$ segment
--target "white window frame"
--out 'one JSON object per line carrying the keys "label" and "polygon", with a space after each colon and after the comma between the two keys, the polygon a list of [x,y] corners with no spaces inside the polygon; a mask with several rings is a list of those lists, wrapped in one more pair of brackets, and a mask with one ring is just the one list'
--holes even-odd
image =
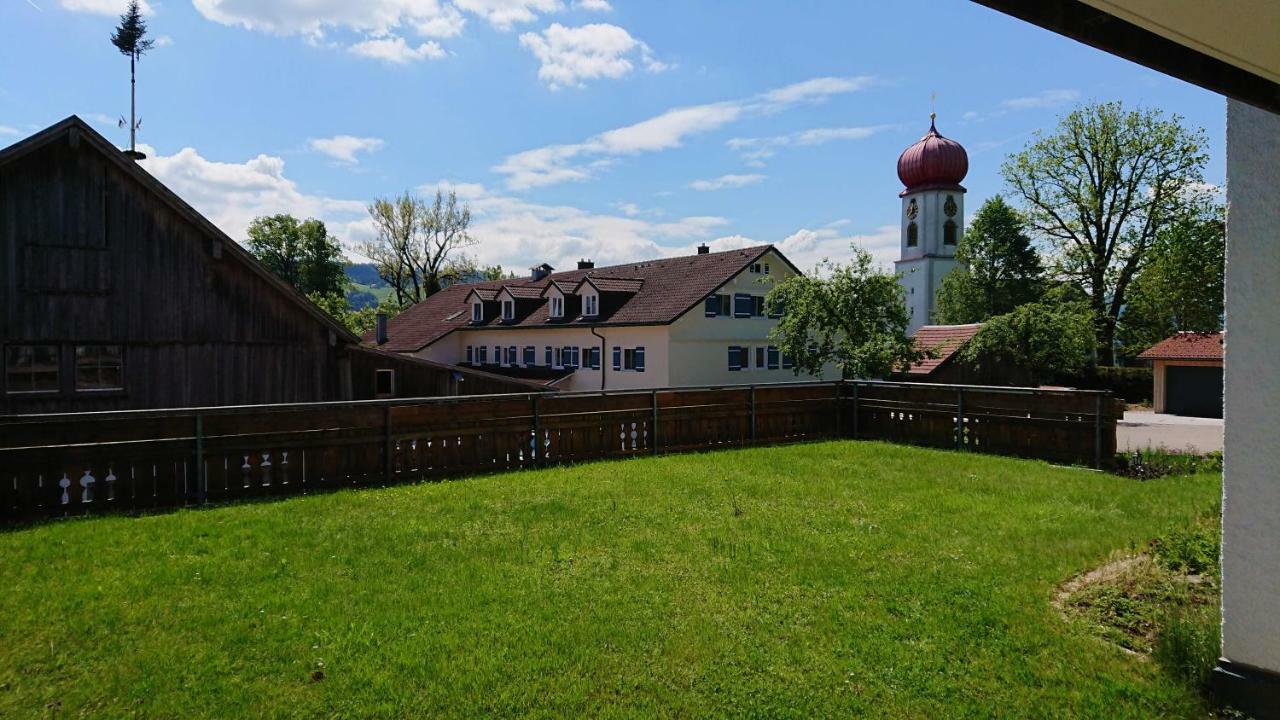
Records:
{"label": "white window frame", "polygon": [[553,349],[553,358],[552,367],[558,369],[563,369],[563,346],[555,346]]}
{"label": "white window frame", "polygon": [[598,294],[592,293],[588,293],[583,296],[583,315],[586,317],[594,317],[598,316],[599,310],[599,298]]}
{"label": "white window frame", "polygon": [[502,319],[505,321],[510,321],[514,319],[515,309],[515,304],[514,300],[507,299],[502,301]]}
{"label": "white window frame", "polygon": [[[396,387],[396,374],[394,369],[375,369],[374,374],[374,393],[375,399],[391,398],[395,397]],[[382,393],[378,392],[379,378],[390,375],[390,391],[386,393]]]}
{"label": "white window frame", "polygon": [[557,294],[550,296],[550,317],[555,318],[564,318],[564,296]]}
{"label": "white window frame", "polygon": [[471,321],[474,323],[478,323],[483,322],[483,302],[473,302],[472,305]]}

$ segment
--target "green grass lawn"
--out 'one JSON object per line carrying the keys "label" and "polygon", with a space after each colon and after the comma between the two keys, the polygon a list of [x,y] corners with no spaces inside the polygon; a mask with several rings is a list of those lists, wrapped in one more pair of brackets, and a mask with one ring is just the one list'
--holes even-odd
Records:
{"label": "green grass lawn", "polygon": [[483,716],[586,717],[1204,717],[1195,691],[1062,618],[1049,602],[1062,581],[1216,507],[1220,484],[1211,473],[1145,482],[1033,462],[863,442],[830,443],[639,459],[158,515],[62,522],[0,534],[0,717],[328,717]]}

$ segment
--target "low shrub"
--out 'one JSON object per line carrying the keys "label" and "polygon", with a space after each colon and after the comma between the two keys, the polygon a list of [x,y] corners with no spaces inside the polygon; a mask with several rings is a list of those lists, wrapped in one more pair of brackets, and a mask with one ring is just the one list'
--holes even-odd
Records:
{"label": "low shrub", "polygon": [[1144,452],[1123,453],[1117,454],[1113,469],[1114,473],[1127,477],[1145,480],[1174,475],[1187,475],[1203,472],[1222,472],[1222,452],[1218,451],[1202,455],[1162,450],[1149,450]]}
{"label": "low shrub", "polygon": [[1061,385],[1083,389],[1100,390],[1110,390],[1114,396],[1130,403],[1151,403],[1153,398],[1153,373],[1150,368],[1136,367],[1118,367],[1097,366],[1089,367],[1078,373],[1060,378],[1057,382]]}
{"label": "low shrub", "polygon": [[1216,523],[1201,520],[1191,526],[1177,528],[1151,541],[1152,553],[1160,564],[1167,569],[1179,573],[1191,575],[1211,575],[1216,577],[1219,569],[1220,547],[1220,532]]}

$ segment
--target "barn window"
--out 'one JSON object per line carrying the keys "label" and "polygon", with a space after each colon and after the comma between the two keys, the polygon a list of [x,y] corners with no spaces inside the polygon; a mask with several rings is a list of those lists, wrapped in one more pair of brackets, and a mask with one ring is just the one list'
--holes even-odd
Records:
{"label": "barn window", "polygon": [[955,222],[949,219],[944,225],[943,232],[943,239],[944,245],[953,246],[957,244],[957,226]]}
{"label": "barn window", "polygon": [[75,385],[77,391],[114,390],[122,389],[122,351],[120,345],[81,345],[75,347]]}
{"label": "barn window", "polygon": [[918,228],[915,222],[910,222],[907,228],[907,247],[914,247],[918,246]]}
{"label": "barn window", "polygon": [[59,368],[58,345],[11,345],[6,348],[5,356],[6,388],[7,393],[42,392],[55,392],[59,390]]}
{"label": "barn window", "polygon": [[375,369],[374,390],[375,398],[389,398],[394,396],[395,390],[395,369]]}

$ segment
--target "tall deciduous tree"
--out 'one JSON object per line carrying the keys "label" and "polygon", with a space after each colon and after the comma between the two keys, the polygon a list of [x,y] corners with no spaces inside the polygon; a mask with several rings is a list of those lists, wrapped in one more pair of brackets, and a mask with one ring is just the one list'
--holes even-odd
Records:
{"label": "tall deciduous tree", "polygon": [[1132,357],[1173,333],[1182,331],[1207,332],[1221,330],[1224,310],[1225,226],[1222,206],[1210,203],[1182,217],[1159,234],[1150,254],[1150,260],[1135,278],[1120,320],[1119,336],[1124,355]]}
{"label": "tall deciduous tree", "polygon": [[1061,286],[1046,294],[1043,301],[1023,304],[1010,312],[988,319],[977,333],[960,351],[960,359],[980,369],[991,363],[1027,378],[1035,385],[1077,372],[1089,364],[1094,344],[1091,309],[1087,300],[1072,299],[1071,286]]}
{"label": "tall deciduous tree", "polygon": [[302,222],[288,213],[255,218],[248,227],[248,246],[251,253],[278,276],[309,297],[326,297],[326,308],[331,303],[329,298],[336,297],[345,300],[345,293],[349,283],[345,270],[346,262],[339,244],[328,232],[323,222],[312,218]]}
{"label": "tall deciduous tree", "polygon": [[121,54],[127,55],[130,60],[131,84],[131,108],[129,124],[130,136],[130,153],[136,155],[136,133],[139,124],[136,118],[136,64],[145,53],[152,49],[154,41],[146,37],[148,29],[145,21],[141,14],[138,0],[131,0],[125,11],[120,18],[120,23],[111,36],[111,41]]}
{"label": "tall deciduous tree", "polygon": [[377,238],[362,245],[361,252],[374,262],[381,277],[392,287],[399,305],[413,304],[438,291],[446,285],[474,271],[474,265],[462,250],[476,243],[469,233],[471,214],[465,203],[460,204],[454,191],[445,194],[438,190],[431,205],[407,191],[394,199],[376,199],[368,209],[377,231]]}
{"label": "tall deciduous tree", "polygon": [[1184,128],[1178,115],[1167,118],[1157,110],[1126,111],[1119,102],[1085,105],[1063,117],[1053,134],[1039,136],[1026,148],[1008,159],[1001,170],[1007,184],[1026,205],[1026,214],[1035,229],[1055,247],[1055,272],[1080,284],[1089,295],[1099,363],[1113,364],[1117,322],[1136,274],[1142,268],[1159,233],[1183,212],[1191,192],[1202,183],[1202,171],[1206,160],[1204,131]]}
{"label": "tall deciduous tree", "polygon": [[1000,196],[996,195],[984,203],[967,228],[957,247],[956,256],[966,267],[954,270],[944,277],[937,299],[938,307],[934,321],[943,324],[959,324],[979,322],[1011,311],[1021,305],[1039,298],[1043,290],[1043,269],[1040,257],[1026,231],[1026,220]]}
{"label": "tall deciduous tree", "polygon": [[775,285],[766,298],[766,306],[783,311],[770,336],[784,354],[792,358],[798,371],[819,375],[828,364],[835,364],[846,378],[881,378],[923,357],[906,333],[910,317],[904,301],[903,291],[895,274],[878,271],[873,267],[871,254],[854,245],[852,262],[846,266],[824,260],[813,274],[793,276]]}

